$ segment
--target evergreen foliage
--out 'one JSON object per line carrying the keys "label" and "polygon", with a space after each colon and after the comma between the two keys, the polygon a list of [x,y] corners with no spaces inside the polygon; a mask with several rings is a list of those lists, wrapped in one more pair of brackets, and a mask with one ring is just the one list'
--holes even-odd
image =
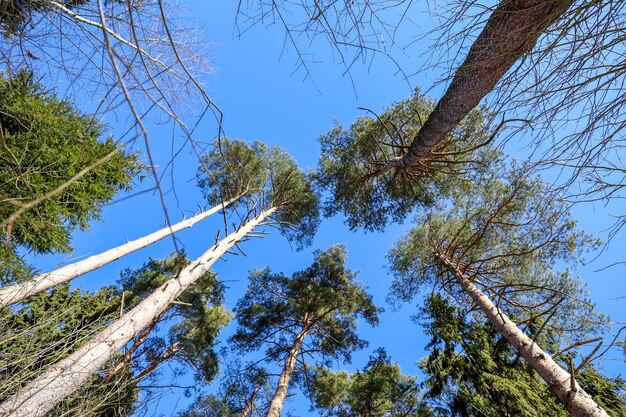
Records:
{"label": "evergreen foliage", "polygon": [[[0,78],[0,217],[2,221],[0,234],[15,246],[22,246],[37,253],[66,252],[71,251],[70,234],[74,229],[87,229],[91,220],[98,219],[102,207],[117,191],[128,189],[133,178],[140,170],[137,159],[134,155],[126,155],[119,150],[111,137],[99,142],[105,128],[100,122],[78,111],[68,102],[58,98],[33,79],[33,75],[27,72],[22,72],[8,79]],[[9,217],[24,205],[43,196],[47,196],[40,203],[29,209],[12,222],[8,221]],[[80,177],[71,179],[86,169],[90,170]],[[67,186],[59,192],[52,193],[63,186]]]}
{"label": "evergreen foliage", "polygon": [[351,357],[351,352],[366,346],[366,341],[358,337],[356,330],[357,320],[359,316],[372,325],[377,324],[380,309],[373,304],[371,296],[367,294],[363,285],[356,281],[356,273],[345,268],[346,252],[344,246],[336,245],[323,252],[315,251],[313,264],[304,270],[296,272],[290,278],[282,274],[273,274],[269,268],[255,271],[250,276],[248,290],[235,309],[238,325],[237,330],[230,340],[239,351],[249,352],[267,346],[266,353],[268,360],[278,361],[292,343],[293,335],[308,328],[305,342],[306,350],[314,352],[324,363],[339,358],[349,361]]}
{"label": "evergreen foliage", "polygon": [[[47,292],[43,292],[35,295],[17,309],[4,308],[0,313],[1,326],[0,349],[3,353],[0,357],[0,402],[16,391],[26,382],[42,372],[49,366],[61,359],[86,342],[119,313],[121,299],[113,287],[106,287],[94,293],[83,292],[78,289],[70,290],[69,284],[63,284]],[[138,394],[137,388],[131,381],[130,367],[125,366],[110,384],[102,385],[102,376],[95,376],[77,392],[56,407],[50,416],[125,416],[130,414]]]}
{"label": "evergreen foliage", "polygon": [[220,388],[217,394],[208,393],[199,397],[188,409],[181,413],[178,417],[240,417],[245,416],[249,417],[264,416],[267,411],[263,408],[270,402],[272,393],[269,383],[269,376],[266,370],[254,364],[247,364],[235,363],[229,366],[221,379]]}
{"label": "evergreen foliage", "polygon": [[[224,299],[223,295],[224,287],[218,282],[215,273],[208,272],[178,298],[179,304],[172,304],[169,309],[158,321],[163,322],[175,319],[170,326],[166,335],[154,332],[142,345],[142,354],[134,360],[133,365],[138,375],[144,370],[156,361],[167,360],[171,355],[195,371],[198,383],[210,383],[218,371],[219,360],[214,349],[219,333],[230,321],[231,315],[223,306]],[[151,259],[137,270],[126,269],[121,275],[119,283],[124,295],[125,309],[131,309],[167,281],[175,278],[176,274],[189,264],[189,260],[184,253],[179,253],[163,260]]]}
{"label": "evergreen foliage", "polygon": [[400,222],[415,209],[433,206],[461,178],[470,181],[488,168],[488,163],[497,152],[489,147],[480,149],[491,140],[493,134],[484,123],[484,109],[476,109],[417,166],[400,171],[395,170],[381,171],[388,162],[403,155],[433,108],[434,104],[423,95],[416,93],[413,97],[396,103],[375,118],[365,117],[358,118],[348,130],[338,125],[319,139],[322,152],[315,178],[317,186],[330,192],[330,196],[324,203],[324,212],[327,217],[342,212],[346,217],[347,224],[351,229],[382,230],[390,222]]}
{"label": "evergreen foliage", "polygon": [[319,224],[319,200],[312,187],[308,175],[301,171],[291,156],[278,147],[270,147],[258,141],[249,143],[236,139],[223,138],[214,143],[214,148],[201,160],[202,164],[198,176],[198,184],[211,205],[216,205],[233,198],[245,192],[245,196],[236,202],[232,208],[244,205],[249,210],[256,208],[267,209],[273,207],[279,208],[276,214],[272,215],[272,219],[280,225],[282,233],[291,241],[295,241],[301,246],[309,244]]}
{"label": "evergreen foliage", "polygon": [[[87,342],[121,314],[135,306],[161,284],[175,276],[189,262],[183,253],[161,260],[150,260],[138,270],[125,270],[122,274],[118,286],[110,286],[93,293],[70,289],[69,282],[35,295],[16,308],[5,308],[0,311],[0,349],[4,353],[0,357],[0,401],[4,400],[53,364],[66,357]],[[198,383],[209,383],[218,372],[218,359],[214,349],[219,331],[230,321],[231,316],[223,307],[223,287],[212,273],[207,273],[190,289],[181,295],[179,304],[175,304],[152,325],[147,328],[145,337],[139,336],[128,345],[126,352],[121,352],[71,396],[57,405],[49,416],[86,416],[119,417],[132,415],[142,392],[144,396],[151,394],[149,389],[143,392],[140,384],[145,378],[156,380],[159,368],[167,361],[180,364],[195,370]],[[167,332],[156,332],[157,325],[167,323],[169,327]]]}
{"label": "evergreen foliage", "polygon": [[[431,339],[427,347],[431,354],[419,364],[428,377],[423,385],[426,396],[435,416],[484,417],[501,417],[508,416],[541,417],[545,416],[566,417],[569,413],[529,365],[518,357],[514,349],[492,325],[463,312],[439,294],[430,294],[420,312],[420,318],[426,333]],[[611,415],[619,416],[626,415],[626,404],[624,400],[624,381],[618,378],[614,380],[602,376],[592,367],[588,367],[578,376],[579,384]],[[555,344],[559,334],[552,333],[551,338],[546,343]]]}
{"label": "evergreen foliage", "polygon": [[391,270],[396,277],[392,285],[392,298],[407,302],[416,296],[420,289],[433,286],[451,294],[466,306],[470,303],[440,258],[444,256],[486,292],[492,294],[500,307],[521,321],[551,318],[547,326],[570,330],[570,338],[584,337],[603,319],[593,312],[593,305],[588,301],[582,283],[567,270],[560,272],[554,270],[556,265],[572,265],[579,261],[583,252],[598,243],[577,228],[565,204],[549,193],[549,187],[539,180],[516,174],[516,169],[501,163],[492,165],[492,169],[478,182],[467,183],[453,191],[445,210],[431,210],[417,216],[415,225],[388,253]]}
{"label": "evergreen foliage", "polygon": [[332,417],[425,417],[430,415],[430,411],[423,402],[419,386],[415,377],[403,375],[398,364],[393,364],[383,348],[377,350],[363,370],[352,374],[344,371],[334,372],[326,368],[320,367],[315,368],[311,379],[313,388],[311,394],[314,407],[322,412],[322,415]]}
{"label": "evergreen foliage", "polygon": [[[33,15],[44,13],[51,7],[45,0],[5,0],[0,3],[0,30],[5,37],[16,35],[26,29],[28,24],[33,22]],[[58,3],[71,8],[86,4],[94,0],[59,0]],[[122,0],[104,0],[103,3],[106,4],[113,2],[122,2]]]}

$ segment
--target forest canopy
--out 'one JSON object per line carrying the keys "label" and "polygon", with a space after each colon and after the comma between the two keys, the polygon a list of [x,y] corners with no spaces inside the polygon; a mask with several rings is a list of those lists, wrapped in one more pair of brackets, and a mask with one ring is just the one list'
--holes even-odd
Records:
{"label": "forest canopy", "polygon": [[625,10],[622,2],[563,0],[438,1],[425,3],[401,0],[302,2],[251,0],[239,3],[153,0],[0,0],[0,223],[0,415],[5,417],[88,416],[272,417],[303,415],[342,417],[626,416],[623,264],[623,99]]}

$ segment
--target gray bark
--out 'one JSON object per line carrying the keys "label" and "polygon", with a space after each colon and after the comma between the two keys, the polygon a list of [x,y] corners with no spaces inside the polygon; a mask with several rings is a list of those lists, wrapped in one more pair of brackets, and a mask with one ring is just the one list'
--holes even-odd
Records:
{"label": "gray bark", "polygon": [[28,297],[73,279],[101,267],[122,257],[152,244],[179,231],[189,228],[226,207],[241,197],[239,196],[193,217],[145,236],[72,264],[57,269],[48,273],[38,275],[26,282],[8,286],[0,289],[0,308],[16,303]]}
{"label": "gray bark", "polygon": [[212,247],[181,271],[178,275],[165,283],[130,311],[121,317],[68,357],[57,363],[0,405],[0,417],[37,417],[44,416],[58,403],[69,396],[108,361],[141,330],[152,323],[154,319],[210,268],[217,260],[274,212],[276,207],[263,212]]}
{"label": "gray bark", "polygon": [[564,403],[569,413],[575,417],[608,417],[607,412],[595,402],[591,396],[582,389],[576,380],[555,361],[548,353],[543,350],[529,337],[503,312],[453,264],[444,255],[436,255],[453,275],[457,281],[486,315],[488,319],[526,361],[548,385],[553,393]]}
{"label": "gray bark", "polygon": [[462,119],[491,91],[506,72],[525,54],[532,50],[541,34],[552,24],[557,21],[573,2],[573,0],[502,0],[491,15],[482,31],[470,49],[468,55],[456,72],[449,87],[413,140],[406,154],[389,162],[379,173],[395,169],[404,169],[416,165],[427,156],[436,145],[459,124]]}

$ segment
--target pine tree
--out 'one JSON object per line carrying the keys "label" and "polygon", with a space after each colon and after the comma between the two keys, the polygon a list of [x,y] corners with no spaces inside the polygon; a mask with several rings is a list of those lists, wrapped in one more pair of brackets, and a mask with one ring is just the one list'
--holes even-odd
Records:
{"label": "pine tree", "polygon": [[[214,348],[219,330],[229,322],[231,316],[223,309],[223,289],[213,273],[209,272],[199,279],[195,286],[181,295],[178,303],[174,304],[130,343],[124,351],[112,357],[99,372],[90,377],[76,392],[55,406],[50,415],[70,415],[79,417],[84,415],[121,416],[131,415],[140,396],[145,397],[150,393],[142,391],[140,383],[157,377],[158,369],[166,363],[179,362],[196,371],[196,379],[200,384],[209,383],[217,372],[217,358]],[[33,296],[16,310],[2,309],[3,348],[2,401],[17,392],[24,383],[45,372],[47,368],[77,350],[119,316],[137,305],[148,295],[189,263],[183,253],[164,260],[151,260],[137,270],[126,269],[122,274],[119,285],[106,287],[93,294],[69,289],[69,284],[64,284]],[[167,333],[156,329],[165,323],[169,326]]]}
{"label": "pine tree", "polygon": [[181,413],[179,417],[245,417],[260,416],[265,414],[264,409],[265,405],[271,401],[273,394],[270,384],[270,377],[266,370],[252,363],[244,364],[235,362],[228,365],[221,380],[220,388],[217,394],[208,393],[199,397],[188,409]]}
{"label": "pine tree", "polygon": [[448,135],[437,146],[429,157],[410,169],[384,172],[379,175],[373,175],[389,160],[402,154],[409,145],[412,137],[418,132],[435,105],[426,97],[417,91],[413,97],[396,103],[375,118],[363,117],[356,120],[348,129],[338,126],[320,138],[321,150],[319,165],[314,177],[318,186],[328,191],[331,195],[324,203],[324,211],[327,216],[342,213],[346,216],[346,223],[351,229],[382,230],[391,222],[402,222],[413,210],[431,207],[462,181],[473,181],[488,169],[490,161],[501,154],[487,146],[494,138],[498,129],[489,129],[484,122],[487,109],[475,109]]}
{"label": "pine tree", "polygon": [[250,146],[241,141],[222,139],[207,157],[204,165],[207,169],[200,178],[200,184],[210,201],[225,201],[233,198],[246,190],[250,191],[232,207],[237,208],[245,207],[242,224],[146,297],[135,307],[110,324],[86,344],[64,359],[56,363],[16,394],[0,405],[0,411],[18,416],[41,416],[76,390],[134,337],[161,317],[182,294],[208,271],[211,266],[231,249],[247,239],[255,228],[268,224],[277,225],[287,237],[303,244],[310,240],[318,222],[318,201],[306,176],[286,153],[276,148],[269,148],[257,142]]}
{"label": "pine tree", "polygon": [[315,251],[313,265],[296,273],[290,278],[282,274],[274,274],[268,268],[252,272],[247,293],[238,303],[236,310],[238,328],[230,340],[238,350],[246,352],[253,351],[266,347],[266,359],[275,362],[283,361],[284,365],[276,386],[276,391],[267,411],[267,417],[277,417],[281,413],[292,376],[298,368],[298,355],[314,354],[322,360],[342,359],[349,362],[352,351],[364,347],[366,342],[358,337],[356,330],[357,317],[361,317],[370,324],[376,324],[379,311],[361,284],[356,281],[356,273],[345,268],[346,251],[342,246],[334,246],[323,252]]}
{"label": "pine tree", "polygon": [[[138,239],[126,243],[101,253],[43,274],[35,274],[24,271],[24,266],[18,257],[13,256],[13,262],[7,262],[8,265],[14,264],[13,269],[7,271],[0,276],[7,277],[13,277],[20,273],[23,278],[17,279],[7,278],[9,282],[14,281],[18,283],[0,288],[0,308],[16,303],[32,295],[73,279],[86,273],[97,269],[124,256],[184,229],[191,227],[198,222],[225,208],[239,197],[235,197],[193,217],[157,231]],[[21,269],[21,273],[12,270],[16,268]]]}
{"label": "pine tree", "polygon": [[403,375],[398,364],[393,364],[383,348],[376,350],[363,370],[351,374],[345,371],[335,372],[323,367],[318,367],[313,370],[311,395],[314,407],[322,412],[325,417],[425,417],[430,415],[430,411],[423,401],[420,388],[416,377]]}
{"label": "pine tree", "polygon": [[566,371],[545,351],[538,346],[536,338],[532,338],[519,328],[518,324],[528,324],[540,318],[542,330],[549,331],[552,327],[562,329],[562,342],[581,341],[594,330],[602,318],[595,314],[579,281],[568,272],[553,272],[553,265],[559,262],[573,263],[591,240],[584,233],[577,231],[564,203],[556,199],[548,199],[547,186],[540,181],[507,171],[520,171],[502,164],[493,166],[492,171],[479,182],[467,184],[457,190],[445,211],[432,211],[419,216],[417,224],[389,253],[391,268],[396,277],[393,287],[396,298],[410,301],[424,285],[433,286],[451,295],[468,311],[473,306],[479,307],[488,319],[551,388],[553,392],[574,416],[606,414],[580,386],[572,375]]}

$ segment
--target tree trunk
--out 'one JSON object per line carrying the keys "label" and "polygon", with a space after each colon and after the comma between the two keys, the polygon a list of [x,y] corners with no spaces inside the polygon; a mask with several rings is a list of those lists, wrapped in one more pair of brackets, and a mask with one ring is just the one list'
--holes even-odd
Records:
{"label": "tree trunk", "polygon": [[191,218],[138,239],[129,242],[83,260],[63,267],[47,273],[35,276],[30,281],[13,285],[0,289],[0,308],[20,301],[28,297],[55,286],[73,279],[88,272],[95,270],[126,255],[143,248],[179,231],[192,227],[193,225],[219,211],[240,198],[241,196],[236,197]]}
{"label": "tree trunk", "polygon": [[150,323],[200,277],[222,256],[256,227],[277,210],[275,207],[263,212],[212,247],[185,268],[175,277],[167,281],[134,308],[114,322],[75,352],[53,366],[0,405],[0,417],[38,417],[46,415],[58,403],[70,395],[117,353],[121,348]]}
{"label": "tree trunk", "polygon": [[585,392],[571,375],[555,362],[549,354],[544,351],[528,336],[478,288],[443,255],[436,254],[436,257],[442,261],[447,269],[452,273],[457,281],[486,315],[489,320],[548,385],[553,393],[564,403],[569,413],[575,417],[608,417],[607,413],[595,402],[589,394]]}
{"label": "tree trunk", "polygon": [[288,385],[295,366],[298,354],[308,330],[308,326],[305,324],[304,328],[296,337],[288,353],[283,369],[279,378],[275,394],[270,404],[266,417],[279,417],[285,401],[287,394]]}
{"label": "tree trunk", "polygon": [[471,47],[465,60],[457,70],[448,89],[415,137],[405,155],[391,161],[375,174],[379,174],[394,169],[403,169],[416,165],[427,156],[436,145],[459,124],[462,119],[491,91],[502,77],[523,55],[532,50],[541,34],[552,24],[557,21],[573,2],[573,0],[502,0],[489,18],[484,28]]}
{"label": "tree trunk", "polygon": [[124,355],[121,359],[102,381],[102,384],[107,384],[112,381],[116,374],[122,370],[131,360],[134,354],[141,345],[145,342],[149,335],[159,322],[163,316],[172,307],[171,305],[166,309],[164,310],[155,317],[153,321],[140,332],[133,344]]}
{"label": "tree trunk", "polygon": [[255,406],[256,398],[261,387],[263,383],[263,381],[259,381],[255,386],[255,387],[250,397],[247,402],[245,407],[240,416],[241,417],[247,417],[250,413],[254,411],[256,407]]}

